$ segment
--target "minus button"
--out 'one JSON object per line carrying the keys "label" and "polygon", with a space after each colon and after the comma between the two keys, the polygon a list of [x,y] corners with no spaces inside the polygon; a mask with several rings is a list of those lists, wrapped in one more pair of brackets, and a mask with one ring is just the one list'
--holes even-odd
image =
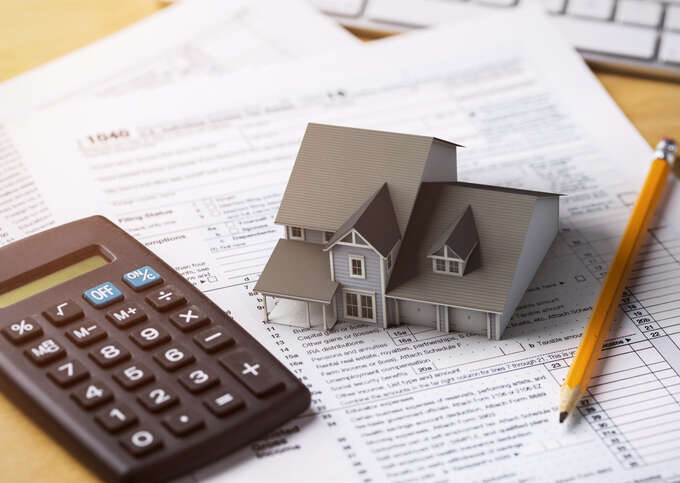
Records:
{"label": "minus button", "polygon": [[234,343],[234,339],[229,335],[226,332],[223,327],[212,327],[199,333],[193,338],[196,344],[207,353],[215,353]]}

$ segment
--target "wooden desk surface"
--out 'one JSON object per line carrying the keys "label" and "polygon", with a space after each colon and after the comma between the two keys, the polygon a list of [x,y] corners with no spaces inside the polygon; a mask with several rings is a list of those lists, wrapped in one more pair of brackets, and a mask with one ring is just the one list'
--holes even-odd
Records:
{"label": "wooden desk surface", "polygon": [[[155,0],[5,0],[0,3],[0,81],[5,80],[111,33],[162,8],[162,4]],[[0,471],[4,479],[20,482],[27,481],[94,481],[95,477],[45,434],[0,394]],[[600,72],[596,75],[624,112],[651,145],[655,144],[662,135],[672,136],[680,140],[680,84]]]}

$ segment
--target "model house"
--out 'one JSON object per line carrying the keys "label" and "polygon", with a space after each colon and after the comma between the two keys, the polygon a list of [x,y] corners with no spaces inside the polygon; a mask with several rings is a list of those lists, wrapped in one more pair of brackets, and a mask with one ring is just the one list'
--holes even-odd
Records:
{"label": "model house", "polygon": [[[268,321],[329,330],[338,320],[363,322],[385,328],[408,324],[430,327],[437,330],[484,334],[498,340],[558,232],[559,195],[555,194],[460,182],[457,178],[456,144],[435,138],[309,123],[275,221],[284,227],[285,237],[278,242],[254,289],[263,296]],[[277,297],[278,305],[269,313],[272,300],[267,297]]]}

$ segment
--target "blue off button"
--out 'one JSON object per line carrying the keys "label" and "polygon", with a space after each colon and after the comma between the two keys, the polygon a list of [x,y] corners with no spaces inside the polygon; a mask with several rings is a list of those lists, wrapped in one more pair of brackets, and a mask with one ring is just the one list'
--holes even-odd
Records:
{"label": "blue off button", "polygon": [[105,282],[84,292],[84,297],[90,304],[96,308],[101,308],[109,305],[123,299],[123,294],[116,286],[109,282]]}
{"label": "blue off button", "polygon": [[149,266],[143,266],[125,274],[123,277],[124,282],[134,290],[136,291],[140,291],[144,289],[160,283],[163,281],[162,277],[152,268]]}

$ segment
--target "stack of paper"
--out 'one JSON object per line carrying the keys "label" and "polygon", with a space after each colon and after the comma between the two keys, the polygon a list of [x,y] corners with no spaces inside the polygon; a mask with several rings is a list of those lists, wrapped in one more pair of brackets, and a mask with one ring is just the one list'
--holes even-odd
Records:
{"label": "stack of paper", "polygon": [[[59,106],[5,126],[5,135],[27,167],[49,211],[58,222],[102,212],[137,237],[213,298],[309,385],[314,395],[310,411],[260,442],[194,475],[196,479],[235,481],[543,481],[675,479],[680,471],[680,284],[680,235],[675,231],[680,210],[673,186],[640,258],[586,400],[576,416],[560,427],[556,415],[556,397],[647,166],[651,151],[577,56],[541,17],[523,12],[510,23],[500,16],[427,32],[420,32],[351,49],[228,74],[195,76],[147,91]],[[253,285],[282,229],[272,223],[307,121],[434,135],[466,145],[459,155],[459,176],[463,180],[566,193],[562,201],[561,232],[500,342],[477,336],[406,327],[384,330],[364,325],[339,323],[331,334],[266,324]]]}

